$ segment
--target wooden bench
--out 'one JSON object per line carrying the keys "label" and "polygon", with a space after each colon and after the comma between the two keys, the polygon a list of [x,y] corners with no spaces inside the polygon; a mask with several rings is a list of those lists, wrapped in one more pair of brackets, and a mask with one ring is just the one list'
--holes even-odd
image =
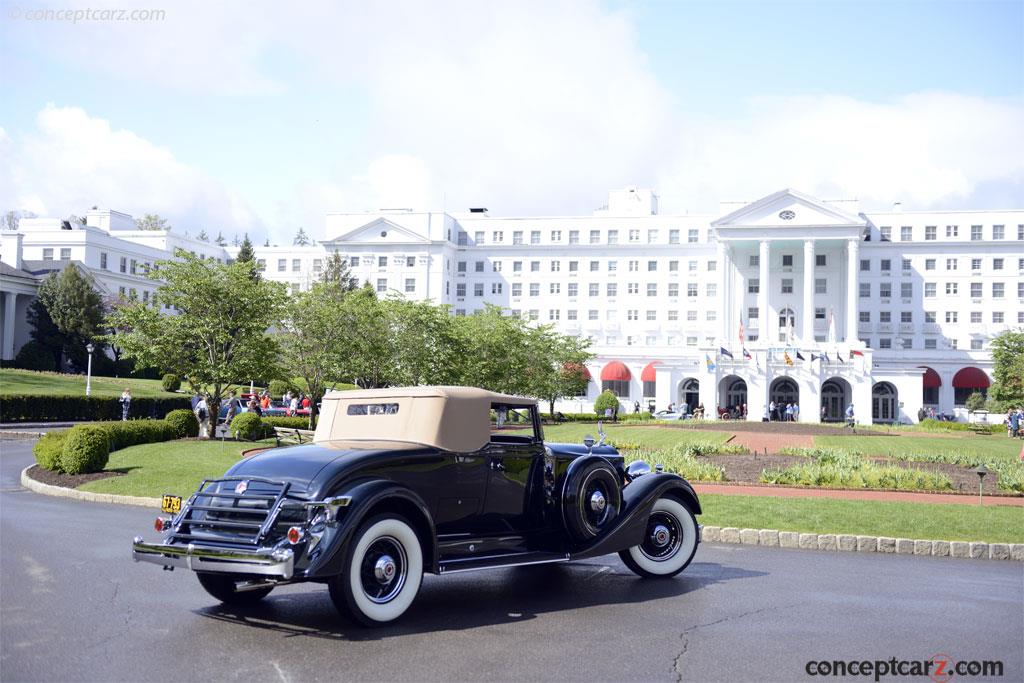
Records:
{"label": "wooden bench", "polygon": [[307,430],[292,428],[274,427],[276,441],[278,446],[285,444],[301,444],[311,442],[315,432],[312,430]]}

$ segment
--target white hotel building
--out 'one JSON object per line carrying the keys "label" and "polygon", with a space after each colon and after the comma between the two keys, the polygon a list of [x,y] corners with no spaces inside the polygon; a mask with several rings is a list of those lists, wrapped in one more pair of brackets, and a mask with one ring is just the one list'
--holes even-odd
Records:
{"label": "white hotel building", "polygon": [[[852,402],[858,421],[917,421],[920,407],[965,417],[965,397],[990,385],[992,361],[987,342],[1001,331],[1024,324],[1024,210],[858,213],[855,201],[828,202],[787,189],[754,202],[728,206],[717,215],[661,215],[653,191],[631,188],[611,192],[608,205],[588,216],[500,218],[479,209],[463,214],[401,210],[327,215],[325,240],[311,247],[256,247],[266,277],[300,290],[316,277],[329,253],[338,252],[348,259],[353,275],[381,292],[450,305],[455,315],[471,315],[488,303],[593,341],[588,395],[563,402],[564,411],[588,409],[603,387],[616,391],[624,405],[704,404],[708,418],[724,407],[746,404],[749,419],[760,419],[770,401],[800,404],[800,420],[839,419]],[[80,261],[111,294],[131,285],[110,258],[151,262],[176,246],[220,259],[235,252],[166,232],[144,233],[111,222],[114,212],[89,212],[86,228],[58,231],[23,221],[18,235],[2,235],[3,357],[8,359],[28,336],[24,326],[16,260],[36,269],[79,230],[95,237],[80,239],[65,260]]]}

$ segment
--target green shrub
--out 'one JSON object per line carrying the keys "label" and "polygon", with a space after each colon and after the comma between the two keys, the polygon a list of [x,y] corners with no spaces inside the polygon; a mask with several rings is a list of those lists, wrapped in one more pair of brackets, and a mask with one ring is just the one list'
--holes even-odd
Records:
{"label": "green shrub", "polygon": [[639,413],[629,413],[621,415],[619,419],[625,421],[649,421],[654,419],[652,415],[646,409]]}
{"label": "green shrub", "polygon": [[40,371],[56,371],[56,365],[53,353],[46,349],[37,342],[33,340],[26,343],[19,351],[14,360],[13,366],[22,369]]}
{"label": "green shrub", "polygon": [[107,465],[110,449],[110,439],[105,428],[95,425],[78,425],[69,430],[60,457],[60,470],[68,474],[78,474],[99,472]]}
{"label": "green shrub", "polygon": [[965,406],[971,413],[983,409],[985,404],[985,398],[981,392],[975,391],[966,398]]}
{"label": "green shrub", "polygon": [[264,424],[258,414],[250,412],[246,412],[236,416],[230,425],[231,434],[237,439],[250,441],[254,441],[263,438],[272,432],[272,428]]}
{"label": "green shrub", "polygon": [[298,390],[293,383],[285,380],[272,380],[269,384],[268,389],[272,397],[282,397],[289,391],[295,394]]}
{"label": "green shrub", "polygon": [[606,390],[598,396],[595,402],[594,409],[598,418],[603,418],[607,409],[610,408],[614,411],[619,411],[619,400],[611,390]]}
{"label": "green shrub", "polygon": [[164,419],[174,430],[177,438],[197,437],[199,433],[199,424],[194,412],[188,409],[176,409],[168,413]]}
{"label": "green shrub", "polygon": [[60,459],[66,437],[69,430],[60,430],[58,431],[48,432],[42,436],[32,449],[37,463],[40,467],[52,471],[60,472]]}
{"label": "green shrub", "polygon": [[880,465],[852,454],[834,453],[825,460],[797,464],[786,468],[779,468],[762,471],[761,482],[776,484],[829,488],[919,490],[952,490],[952,481],[944,474],[892,465]]}
{"label": "green shrub", "polygon": [[638,458],[647,462],[652,465],[663,464],[666,472],[675,473],[689,481],[726,481],[725,470],[706,459],[699,459],[690,454],[683,449],[677,447],[668,451],[640,451],[632,452],[626,457],[627,461]]}
{"label": "green shrub", "polygon": [[98,425],[106,431],[110,440],[110,450],[114,451],[136,445],[166,441],[178,438],[176,428],[170,423],[164,420],[132,420],[134,421],[109,422]]}
{"label": "green shrub", "polygon": [[279,427],[293,429],[309,429],[309,422],[307,417],[286,417],[270,416],[262,418],[262,423],[270,428]]}
{"label": "green shrub", "polygon": [[699,457],[717,454],[724,455],[740,455],[749,453],[747,448],[737,445],[732,445],[701,441],[684,444],[678,444],[673,448],[673,452],[686,456],[693,457]]}
{"label": "green shrub", "polygon": [[[2,397],[4,422],[100,421],[121,419],[121,405],[116,398],[90,396],[54,395],[6,395]],[[132,416],[154,417],[164,415],[171,410],[191,407],[187,397],[166,398],[134,397],[131,404]]]}
{"label": "green shrub", "polygon": [[175,392],[181,387],[181,379],[175,374],[169,373],[162,376],[162,387],[165,392]]}

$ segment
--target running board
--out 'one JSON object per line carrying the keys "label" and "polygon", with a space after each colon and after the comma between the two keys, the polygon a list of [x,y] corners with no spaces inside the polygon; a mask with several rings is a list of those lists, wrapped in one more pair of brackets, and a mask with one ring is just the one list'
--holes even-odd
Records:
{"label": "running board", "polygon": [[490,569],[541,564],[568,562],[570,558],[569,554],[561,554],[538,552],[527,553],[505,554],[445,561],[439,562],[437,574],[445,574]]}

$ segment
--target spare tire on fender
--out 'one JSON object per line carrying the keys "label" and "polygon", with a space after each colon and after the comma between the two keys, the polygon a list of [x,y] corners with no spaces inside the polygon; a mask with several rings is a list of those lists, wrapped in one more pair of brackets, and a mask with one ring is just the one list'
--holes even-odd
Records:
{"label": "spare tire on fender", "polygon": [[570,468],[562,488],[562,512],[566,527],[572,536],[581,541],[586,541],[596,537],[613,523],[621,508],[621,483],[613,466],[605,459],[597,457],[575,464]]}

